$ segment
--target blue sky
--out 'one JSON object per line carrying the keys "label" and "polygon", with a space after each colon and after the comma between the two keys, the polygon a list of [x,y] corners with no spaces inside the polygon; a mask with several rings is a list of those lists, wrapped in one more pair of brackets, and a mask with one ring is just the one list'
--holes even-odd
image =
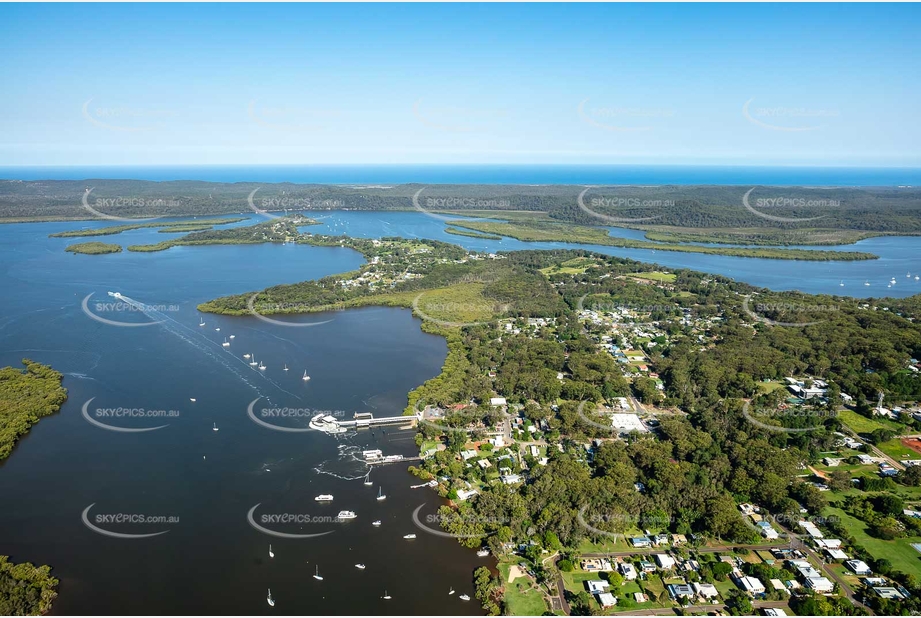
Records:
{"label": "blue sky", "polygon": [[0,5],[0,71],[5,94],[0,100],[0,165],[467,163],[583,163],[921,166],[921,85],[917,79],[921,58],[918,5],[747,4],[743,5],[417,5],[253,5],[7,5]]}

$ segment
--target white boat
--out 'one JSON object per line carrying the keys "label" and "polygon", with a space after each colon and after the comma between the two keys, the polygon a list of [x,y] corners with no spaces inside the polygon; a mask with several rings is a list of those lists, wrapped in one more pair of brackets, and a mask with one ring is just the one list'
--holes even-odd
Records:
{"label": "white boat", "polygon": [[465,601],[469,601],[470,599],[469,595],[464,594],[459,596],[459,599]]}
{"label": "white boat", "polygon": [[489,554],[489,550],[484,548],[477,551],[477,556],[480,557],[487,557]]}
{"label": "white boat", "polygon": [[869,282],[867,281],[866,280],[864,285],[866,286],[870,286]]}
{"label": "white boat", "polygon": [[449,596],[455,594],[455,591],[452,586],[449,590]]}
{"label": "white boat", "polygon": [[388,594],[386,590],[385,589],[385,593],[383,597],[382,598],[386,600],[390,600],[392,597]]}
{"label": "white boat", "polygon": [[318,565],[314,576],[313,577],[314,579],[322,581],[323,579],[323,577],[319,574]]}
{"label": "white boat", "polygon": [[205,326],[205,324],[202,318],[200,318],[200,322],[199,326],[202,327],[200,326]]}
{"label": "white boat", "polygon": [[357,514],[353,511],[347,510],[343,510],[338,513],[337,518],[343,520],[353,519],[357,517]]}
{"label": "white boat", "polygon": [[271,543],[269,546],[268,553],[268,554],[270,558],[274,558],[275,556],[274,552],[273,551]]}
{"label": "white boat", "polygon": [[214,423],[213,426],[213,431],[217,432],[219,429],[216,425],[216,423]]}
{"label": "white boat", "polygon": [[251,358],[251,355],[248,353],[247,353],[243,355],[244,360],[245,359],[247,359]]}
{"label": "white boat", "polygon": [[258,364],[256,360],[255,359],[254,355],[252,355],[252,359],[250,363],[249,362],[250,366],[255,366]]}
{"label": "white boat", "polygon": [[413,540],[411,539],[416,539],[416,534],[410,533],[412,534],[407,534],[403,536],[404,539]]}
{"label": "white boat", "polygon": [[267,602],[269,606],[274,607],[275,605],[275,601],[272,596],[271,591],[272,590],[268,589]]}
{"label": "white boat", "polygon": [[363,570],[367,567],[363,564],[359,563],[360,564],[356,564],[355,567],[360,570]]}
{"label": "white boat", "polygon": [[921,280],[921,276],[916,275],[914,278],[916,281]]}
{"label": "white boat", "polygon": [[287,372],[288,370],[289,372],[289,368],[286,365],[285,363],[283,370]]}
{"label": "white boat", "polygon": [[372,522],[372,525],[376,527],[378,527],[380,526],[382,522],[379,520],[375,520],[377,521]]}
{"label": "white boat", "polygon": [[267,367],[260,361],[260,365],[259,363],[258,369],[263,371],[266,370]]}
{"label": "white boat", "polygon": [[302,380],[306,381],[310,380],[310,378],[307,374],[307,371],[305,370]]}
{"label": "white boat", "polygon": [[376,500],[381,501],[386,499],[386,495],[384,494],[382,494],[382,489],[383,488],[379,487],[379,493]]}
{"label": "white boat", "polygon": [[844,283],[843,280],[842,280],[839,285],[841,286],[839,287],[844,287]]}
{"label": "white boat", "polygon": [[216,326],[215,331],[219,332],[221,330],[218,326],[217,328]]}
{"label": "white boat", "polygon": [[223,347],[228,347],[230,346],[230,342],[225,338],[225,340],[222,344]]}
{"label": "white boat", "polygon": [[322,494],[315,497],[315,501],[333,501],[334,497],[330,494]]}
{"label": "white boat", "polygon": [[190,398],[191,403],[192,402],[196,402],[198,400],[195,398]]}
{"label": "white boat", "polygon": [[370,479],[370,469],[366,476],[364,481],[364,485],[369,486],[373,485],[373,483]]}
{"label": "white boat", "polygon": [[229,335],[231,336],[228,338],[233,339],[235,338],[235,335]]}

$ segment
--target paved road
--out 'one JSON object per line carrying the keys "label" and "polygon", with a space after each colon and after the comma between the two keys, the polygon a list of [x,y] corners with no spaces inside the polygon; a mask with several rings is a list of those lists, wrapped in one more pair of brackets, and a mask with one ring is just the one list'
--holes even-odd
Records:
{"label": "paved road", "polygon": [[[642,615],[646,616],[657,615],[677,615],[677,608],[655,608],[657,609],[635,610],[629,610],[622,612],[615,612],[611,615]],[[728,611],[725,606],[718,604],[711,604],[707,605],[693,605],[681,608],[686,616],[688,613],[711,612],[718,609]],[[757,609],[772,608],[781,608],[788,609],[787,601],[752,601],[753,607]]]}

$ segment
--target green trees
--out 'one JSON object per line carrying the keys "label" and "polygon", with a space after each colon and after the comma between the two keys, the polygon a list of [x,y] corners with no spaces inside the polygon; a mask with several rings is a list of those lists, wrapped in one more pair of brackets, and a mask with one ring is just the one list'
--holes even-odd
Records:
{"label": "green trees", "polygon": [[58,411],[67,398],[67,390],[61,387],[63,376],[49,367],[23,358],[24,371],[8,367],[0,369],[0,461],[9,456],[17,440],[42,418]]}
{"label": "green trees", "polygon": [[7,556],[0,556],[0,615],[40,615],[49,611],[53,600],[56,596],[55,589],[59,582],[50,575],[51,566],[41,566],[37,567],[28,563],[14,564],[9,562]]}

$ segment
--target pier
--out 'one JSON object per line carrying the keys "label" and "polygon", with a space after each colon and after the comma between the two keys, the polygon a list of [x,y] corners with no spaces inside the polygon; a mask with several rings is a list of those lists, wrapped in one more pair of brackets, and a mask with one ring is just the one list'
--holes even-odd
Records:
{"label": "pier", "polygon": [[336,423],[341,427],[354,427],[358,428],[392,424],[410,423],[414,426],[418,419],[417,415],[407,416],[379,417],[375,418],[369,411],[364,413],[355,413],[353,419],[355,420],[347,421],[337,420]]}

